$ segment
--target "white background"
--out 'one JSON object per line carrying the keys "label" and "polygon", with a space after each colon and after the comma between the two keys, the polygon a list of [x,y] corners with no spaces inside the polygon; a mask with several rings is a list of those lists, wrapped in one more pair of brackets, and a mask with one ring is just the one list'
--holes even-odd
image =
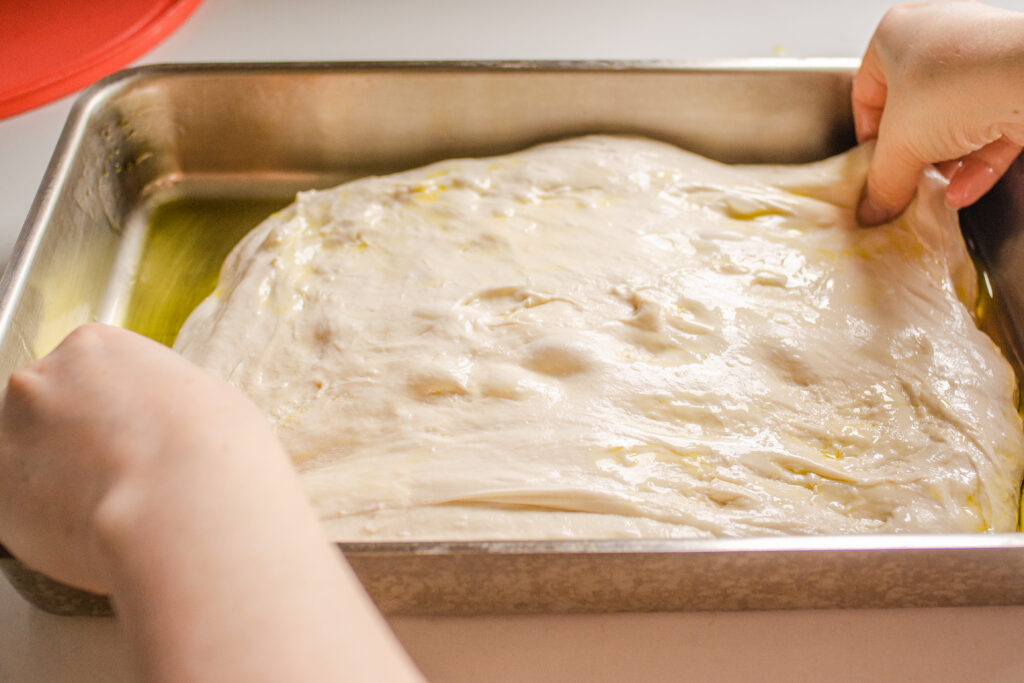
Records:
{"label": "white background", "polygon": [[[655,681],[667,680],[852,681],[1007,681],[1024,679],[1024,608],[1005,608],[684,614],[392,619],[394,629],[426,674],[434,681]],[[449,59],[689,59],[759,57],[859,57],[889,3],[872,0],[840,3],[829,0],[722,0],[695,2],[680,0],[477,0],[289,0],[207,0],[179,30],[138,63],[219,61]],[[130,655],[115,620],[53,617],[29,606],[0,578],[0,681],[129,681]],[[71,104],[71,97],[0,123],[0,262],[5,261],[21,227]],[[1024,0],[1001,0],[997,5],[1024,11]]]}

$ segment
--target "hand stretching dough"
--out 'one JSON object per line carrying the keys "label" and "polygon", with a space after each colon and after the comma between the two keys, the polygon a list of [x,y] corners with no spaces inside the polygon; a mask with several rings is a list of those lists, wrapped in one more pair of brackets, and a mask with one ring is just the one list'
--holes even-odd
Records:
{"label": "hand stretching dough", "polygon": [[175,346],[183,355],[245,390],[270,417],[331,535],[339,540],[663,537],[820,533],[1010,531],[1016,528],[1024,449],[1012,370],[972,319],[975,276],[952,212],[943,205],[941,177],[929,176],[905,217],[876,229],[859,229],[852,214],[871,154],[866,146],[820,163],[789,167],[729,167],[650,140],[597,136],[544,145],[505,157],[453,161],[304,194],[251,232],[226,260],[216,291],[189,317]]}

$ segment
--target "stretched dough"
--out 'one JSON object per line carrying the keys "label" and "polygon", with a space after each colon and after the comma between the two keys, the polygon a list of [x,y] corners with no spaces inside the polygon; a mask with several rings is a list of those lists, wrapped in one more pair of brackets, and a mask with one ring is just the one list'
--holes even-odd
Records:
{"label": "stretched dough", "polygon": [[925,178],[915,204],[898,220],[873,230],[856,227],[853,211],[872,150],[863,148],[805,166],[726,166],[650,139],[593,136],[544,145],[504,157],[453,161],[298,195],[295,203],[255,228],[228,257],[215,292],[195,310],[178,337],[177,351],[246,391],[269,416],[330,532],[338,540],[662,537],[824,533],[1008,531],[1016,529],[1024,447],[1011,368],[972,319],[975,275],[937,174]]}

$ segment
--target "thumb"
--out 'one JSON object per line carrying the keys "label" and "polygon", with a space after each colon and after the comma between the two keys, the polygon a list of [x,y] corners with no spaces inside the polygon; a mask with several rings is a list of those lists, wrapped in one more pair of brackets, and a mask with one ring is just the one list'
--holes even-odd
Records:
{"label": "thumb", "polygon": [[954,208],[961,208],[975,202],[989,190],[1007,170],[1021,152],[1021,146],[1005,137],[1001,137],[993,142],[961,158],[956,164],[955,172],[951,175],[946,195],[947,203]]}
{"label": "thumb", "polygon": [[857,216],[860,223],[866,226],[873,226],[890,220],[903,211],[913,198],[922,172],[926,164],[904,146],[898,146],[883,132],[879,136],[869,168],[866,185],[857,210]]}

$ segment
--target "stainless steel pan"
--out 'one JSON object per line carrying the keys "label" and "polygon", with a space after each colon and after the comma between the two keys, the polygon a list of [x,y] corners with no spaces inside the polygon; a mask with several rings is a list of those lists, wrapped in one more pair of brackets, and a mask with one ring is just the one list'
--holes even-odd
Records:
{"label": "stainless steel pan", "polygon": [[[591,132],[643,134],[728,162],[799,162],[822,158],[853,145],[849,92],[854,60],[766,60],[705,63],[454,63],[186,65],[146,67],[117,74],[84,93],[73,110],[0,287],[0,369],[5,373],[40,355],[76,325],[89,319],[120,323],[136,290],[139,259],[161,207],[192,198],[270,198],[367,174],[394,171],[445,158],[509,152],[538,142]],[[342,549],[376,601],[387,612],[439,614],[1024,604],[1024,536],[1017,534],[767,538],[732,540],[416,543],[341,544]],[[1020,295],[1022,174],[1017,168],[985,204],[964,216],[975,246],[988,265],[1001,313],[995,316],[1008,357],[1020,359],[1024,295]],[[97,613],[108,609],[104,600],[53,583],[9,559],[3,569],[22,594],[42,608],[59,613]],[[200,231],[198,252],[225,239],[213,222]]]}

